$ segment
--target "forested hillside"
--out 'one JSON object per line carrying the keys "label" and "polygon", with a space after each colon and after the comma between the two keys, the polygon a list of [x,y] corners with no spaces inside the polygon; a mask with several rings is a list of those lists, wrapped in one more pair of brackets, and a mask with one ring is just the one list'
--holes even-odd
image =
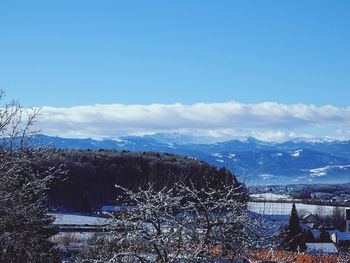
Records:
{"label": "forested hillside", "polygon": [[238,176],[239,180],[249,185],[264,184],[264,185],[306,183],[348,183],[350,176],[350,141],[325,140],[297,139],[281,143],[260,141],[252,137],[242,140],[233,140],[207,144],[201,143],[191,143],[191,138],[182,135],[164,134],[157,134],[140,137],[134,136],[123,137],[117,140],[101,140],[64,138],[39,135],[31,138],[30,142],[34,145],[51,146],[57,149],[71,149],[92,150],[105,149],[122,151],[123,150],[143,152],[144,151],[165,152],[183,156],[192,156],[218,167],[225,167]]}
{"label": "forested hillside", "polygon": [[193,183],[194,186],[199,188],[208,183],[215,187],[219,187],[220,183],[239,185],[234,175],[224,168],[219,169],[204,162],[188,157],[182,157],[170,154],[164,154],[147,152],[141,153],[108,151],[58,150],[53,152],[49,158],[42,158],[42,160],[37,166],[38,169],[61,165],[68,173],[64,176],[55,180],[48,191],[51,210],[75,211],[80,212],[99,211],[102,205],[111,204],[115,204],[117,198],[119,194],[115,186],[117,184],[130,189],[136,190],[151,183],[160,188],[165,185],[173,185],[177,182]]}

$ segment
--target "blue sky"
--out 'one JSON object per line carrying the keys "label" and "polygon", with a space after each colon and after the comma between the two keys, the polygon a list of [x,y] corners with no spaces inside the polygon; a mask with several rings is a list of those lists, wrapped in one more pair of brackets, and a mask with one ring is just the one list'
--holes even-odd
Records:
{"label": "blue sky", "polygon": [[10,1],[2,0],[0,5],[0,83],[11,97],[19,98],[25,105],[73,106],[78,104],[107,103],[143,104],[180,102],[184,103],[236,101],[250,103],[265,101],[275,101],[285,103],[294,103],[348,105],[350,76],[350,1],[203,1],[85,1]]}
{"label": "blue sky", "polygon": [[[247,104],[259,104],[267,101],[288,105],[300,104],[321,106],[329,104],[344,110],[349,106],[350,85],[350,2],[346,0],[330,1],[315,0],[279,1],[184,0],[170,1],[88,1],[31,1],[1,0],[0,5],[0,84],[10,98],[18,98],[25,107],[34,106],[69,107],[81,105],[104,104],[148,105],[155,103],[167,105],[175,103],[190,105],[202,102],[209,104],[231,102]],[[303,128],[316,135],[327,135],[318,131],[313,124]],[[349,124],[343,124],[341,128],[347,130]],[[324,131],[336,129],[323,126]]]}

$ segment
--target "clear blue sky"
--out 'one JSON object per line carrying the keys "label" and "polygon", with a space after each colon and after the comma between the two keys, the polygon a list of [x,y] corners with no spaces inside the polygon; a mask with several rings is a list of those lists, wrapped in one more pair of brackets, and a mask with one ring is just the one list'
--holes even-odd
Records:
{"label": "clear blue sky", "polygon": [[271,101],[283,103],[330,104],[338,106],[349,106],[350,95],[350,0],[326,1],[319,0],[275,1],[192,0],[154,1],[87,1],[33,1],[0,0],[0,84],[11,98],[17,98],[26,106],[48,105],[53,106],[67,106],[100,103],[121,103],[130,104],[215,102],[236,101],[244,103]]}

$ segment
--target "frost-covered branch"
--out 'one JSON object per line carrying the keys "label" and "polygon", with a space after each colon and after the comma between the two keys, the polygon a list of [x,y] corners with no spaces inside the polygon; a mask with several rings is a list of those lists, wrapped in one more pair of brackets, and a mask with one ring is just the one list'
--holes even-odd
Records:
{"label": "frost-covered branch", "polygon": [[[34,165],[40,163],[41,158],[47,158],[49,151],[42,148],[29,145],[28,141],[34,133],[32,126],[39,114],[39,109],[25,110],[16,101],[5,105],[0,108],[0,222],[0,262],[39,262],[47,260],[52,257],[53,253],[52,246],[48,240],[52,233],[47,226],[52,222],[52,218],[47,215],[47,211],[46,196],[45,192],[54,175],[62,172],[61,168],[39,169],[35,169]],[[0,92],[0,97],[3,98],[3,92]]]}
{"label": "frost-covered branch", "polygon": [[178,182],[172,187],[164,186],[158,187],[150,183],[144,188],[133,191],[116,186],[121,193],[119,201],[123,203],[122,212],[109,214],[113,218],[110,228],[110,232],[97,240],[97,244],[94,248],[84,252],[80,259],[99,260],[103,259],[107,262],[199,262],[211,258],[233,258],[252,247],[256,248],[262,245],[261,221],[251,216],[242,197],[245,193],[241,186],[229,184],[213,185],[209,182],[199,189],[191,183]]}

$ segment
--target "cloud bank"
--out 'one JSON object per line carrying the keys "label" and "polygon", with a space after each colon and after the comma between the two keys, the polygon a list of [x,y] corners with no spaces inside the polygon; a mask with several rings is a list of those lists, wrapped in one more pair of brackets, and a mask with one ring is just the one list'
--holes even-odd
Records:
{"label": "cloud bank", "polygon": [[38,125],[44,134],[67,137],[80,137],[103,138],[118,137],[130,135],[143,135],[163,132],[170,133],[179,133],[211,137],[221,140],[245,136],[254,136],[260,139],[280,141],[296,137],[335,136],[339,138],[348,135],[350,120],[350,107],[342,108],[330,105],[319,106],[300,104],[289,105],[272,102],[268,102],[253,104],[246,104],[235,102],[225,103],[199,103],[188,105],[178,103],[172,104],[127,105],[123,104],[101,104],[60,108],[44,106]]}

